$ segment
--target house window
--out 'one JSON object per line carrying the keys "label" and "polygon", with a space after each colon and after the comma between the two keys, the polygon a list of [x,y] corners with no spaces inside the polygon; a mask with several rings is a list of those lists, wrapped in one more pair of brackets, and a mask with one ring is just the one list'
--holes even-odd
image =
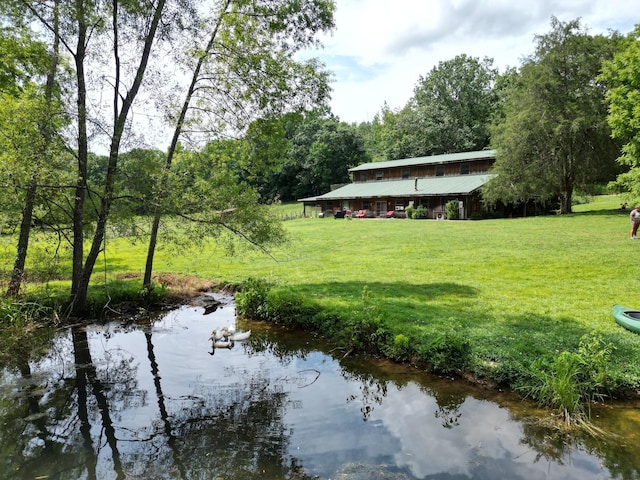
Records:
{"label": "house window", "polygon": [[445,172],[444,165],[439,165],[437,166],[436,167],[436,176],[444,176],[444,170]]}
{"label": "house window", "polygon": [[365,210],[369,210],[370,206],[369,201],[363,201],[362,204],[362,209]]}
{"label": "house window", "polygon": [[362,182],[366,182],[368,180],[367,177],[367,173],[365,172],[361,172],[359,176],[359,180]]}
{"label": "house window", "polygon": [[378,180],[382,180],[383,178],[383,172],[381,171],[377,171],[376,174],[376,178],[377,182]]}
{"label": "house window", "polygon": [[402,172],[402,179],[408,179],[410,175],[410,173],[409,169],[403,169]]}
{"label": "house window", "polygon": [[470,167],[469,163],[462,163],[460,166],[460,174],[469,174],[470,172]]}

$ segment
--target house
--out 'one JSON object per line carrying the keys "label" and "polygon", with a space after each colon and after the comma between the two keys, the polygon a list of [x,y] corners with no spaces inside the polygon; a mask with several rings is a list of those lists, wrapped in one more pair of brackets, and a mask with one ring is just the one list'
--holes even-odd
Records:
{"label": "house", "polygon": [[488,172],[495,161],[496,150],[485,150],[481,151],[468,152],[368,163],[360,165],[349,170],[352,177],[352,183],[344,185],[322,195],[297,200],[303,203],[305,212],[310,208],[325,215],[332,215],[337,211],[365,212],[365,216],[371,217],[390,216],[390,212],[395,212],[393,216],[403,216],[405,209],[409,206],[417,207],[421,205],[426,208],[428,218],[443,219],[446,215],[446,204],[451,200],[459,201],[459,218],[466,219],[482,212],[483,206],[481,201],[480,190],[494,175]]}

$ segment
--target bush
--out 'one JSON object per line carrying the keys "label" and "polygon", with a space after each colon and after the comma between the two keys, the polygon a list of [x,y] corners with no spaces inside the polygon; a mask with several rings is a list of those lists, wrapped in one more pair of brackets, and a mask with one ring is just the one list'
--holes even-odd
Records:
{"label": "bush", "polygon": [[290,327],[300,327],[306,329],[313,330],[318,328],[316,318],[319,309],[308,301],[301,295],[296,293],[284,290],[272,290],[267,294],[266,301],[266,316],[265,320]]}
{"label": "bush", "polygon": [[236,310],[239,315],[256,320],[268,320],[269,315],[268,300],[267,298],[272,285],[264,279],[256,278],[249,278],[240,286],[240,290],[235,297]]}
{"label": "bush", "polygon": [[272,289],[273,285],[264,279],[249,278],[242,285],[240,290],[235,296],[236,310],[239,315],[259,321],[266,321],[291,327],[300,327],[312,330],[318,328],[316,320],[319,308],[311,304],[300,295],[290,291]]}
{"label": "bush", "polygon": [[418,352],[420,360],[424,363],[429,365],[434,372],[439,373],[450,373],[466,369],[469,366],[471,357],[471,344],[467,338],[457,333],[449,332],[442,332],[434,334],[430,337],[419,347]]}
{"label": "bush", "polygon": [[369,289],[366,285],[362,291],[361,302],[360,307],[352,311],[350,316],[344,320],[344,331],[343,340],[351,350],[373,353],[378,353],[386,341],[390,333],[382,318],[382,314],[380,309],[373,299]]}
{"label": "bush", "polygon": [[447,219],[452,220],[460,219],[459,218],[459,204],[457,200],[450,200],[445,206]]}
{"label": "bush", "polygon": [[414,214],[415,208],[412,206],[410,205],[405,208],[405,211],[407,218],[412,219]]}
{"label": "bush", "polygon": [[399,334],[394,337],[392,344],[385,349],[385,355],[391,359],[404,362],[409,361],[415,353],[415,349],[413,348],[409,337],[403,334]]}
{"label": "bush", "polygon": [[428,210],[423,206],[421,205],[417,207],[413,213],[413,218],[416,219],[424,219],[428,218]]}

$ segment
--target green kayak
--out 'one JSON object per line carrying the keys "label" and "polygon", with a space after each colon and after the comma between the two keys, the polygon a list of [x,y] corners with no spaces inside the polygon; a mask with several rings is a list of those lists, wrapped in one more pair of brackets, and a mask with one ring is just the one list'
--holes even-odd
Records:
{"label": "green kayak", "polygon": [[620,305],[614,305],[613,310],[613,315],[616,322],[625,328],[636,333],[640,333],[640,311],[624,307]]}

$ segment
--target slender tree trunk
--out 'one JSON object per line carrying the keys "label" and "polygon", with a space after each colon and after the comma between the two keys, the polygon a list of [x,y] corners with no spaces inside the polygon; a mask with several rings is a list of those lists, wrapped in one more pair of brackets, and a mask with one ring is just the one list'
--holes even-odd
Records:
{"label": "slender tree trunk", "polygon": [[102,421],[102,430],[104,434],[104,440],[109,446],[117,479],[125,478],[121,461],[115,429],[111,418],[108,400],[105,394],[105,387],[100,381],[92,359],[86,330],[74,325],[72,332],[76,373],[76,382],[78,390],[78,415],[81,422],[80,429],[83,436],[86,448],[89,454],[89,474],[94,478],[97,459],[91,438],[91,425],[89,417],[88,400],[88,387],[91,386],[96,401],[96,405]]}
{"label": "slender tree trunk", "polygon": [[[80,271],[77,276],[77,282],[72,283],[72,303],[71,314],[77,316],[83,315],[86,311],[86,303],[89,284],[95,263],[102,248],[108,218],[113,201],[115,180],[118,164],[120,144],[128,116],[134,100],[138,92],[144,76],[159,23],[162,16],[165,0],[160,0],[156,6],[150,27],[145,39],[143,51],[132,86],[124,97],[121,92],[118,50],[117,11],[118,2],[114,0],[113,11],[114,53],[116,66],[114,92],[114,125],[103,195],[92,243],[83,268],[80,258]],[[74,280],[76,280],[75,249],[76,245],[74,243]],[[122,103],[120,107],[119,102],[122,97]],[[84,177],[86,180],[86,164]]]}
{"label": "slender tree trunk", "polygon": [[33,212],[38,186],[38,180],[40,173],[40,168],[46,161],[46,157],[53,133],[51,125],[51,106],[59,55],[59,0],[54,3],[53,19],[54,41],[51,57],[51,63],[47,79],[45,94],[45,112],[44,117],[39,124],[39,130],[42,137],[41,150],[36,153],[32,175],[26,189],[19,236],[12,274],[6,294],[10,297],[18,297],[23,280],[29,242]]}
{"label": "slender tree trunk", "polygon": [[73,214],[73,241],[72,264],[72,278],[70,312],[84,311],[86,302],[86,291],[82,292],[82,287],[85,282],[83,278],[84,210],[86,191],[86,184],[88,159],[87,119],[86,102],[86,82],[84,70],[84,63],[86,54],[87,26],[84,5],[84,0],[76,0],[76,11],[78,26],[78,34],[76,51],[74,57],[76,67],[78,132],[77,161],[77,176]]}
{"label": "slender tree trunk", "polygon": [[17,297],[19,293],[23,278],[31,227],[33,209],[35,201],[37,186],[37,173],[34,172],[26,191],[23,209],[19,236],[13,270],[6,295],[10,297]]}
{"label": "slender tree trunk", "polygon": [[155,251],[162,212],[161,203],[166,189],[166,185],[168,176],[182,130],[188,109],[197,84],[200,73],[205,60],[211,53],[213,49],[219,28],[225,13],[232,0],[227,0],[221,9],[221,13],[218,17],[218,22],[213,31],[206,48],[200,57],[193,72],[192,79],[181,110],[167,154],[166,161],[154,201],[154,214],[153,218],[143,281],[143,288],[149,295],[152,291],[152,274]]}

